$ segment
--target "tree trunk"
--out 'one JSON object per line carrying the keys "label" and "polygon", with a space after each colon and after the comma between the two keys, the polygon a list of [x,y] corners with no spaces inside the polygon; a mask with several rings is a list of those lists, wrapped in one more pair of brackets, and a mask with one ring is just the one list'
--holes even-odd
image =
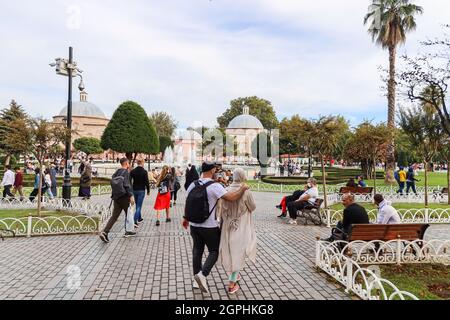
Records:
{"label": "tree trunk", "polygon": [[137,157],[137,152],[135,152],[133,158],[131,165],[132,169],[133,168]]}
{"label": "tree trunk", "polygon": [[327,192],[326,187],[327,189],[326,180],[326,174],[325,167],[324,158],[325,157],[321,156],[322,175],[323,190],[324,194],[324,205],[325,209],[328,209],[327,196]]}
{"label": "tree trunk", "polygon": [[[388,127],[395,128],[396,94],[396,82],[395,78],[396,74],[395,70],[396,66],[396,46],[389,46],[389,70],[388,93]],[[392,139],[387,148],[386,167],[386,177],[385,179],[387,183],[394,183],[395,181],[394,177],[395,165],[395,148],[394,139]]]}
{"label": "tree trunk", "polygon": [[427,166],[428,168],[428,163],[426,160],[424,165],[425,169],[424,181],[425,187],[425,208],[428,208],[428,173]]}
{"label": "tree trunk", "polygon": [[8,153],[5,158],[5,162],[4,165],[6,166],[10,164],[11,158],[11,154]]}
{"label": "tree trunk", "polygon": [[376,160],[374,157],[373,162],[373,180],[374,184],[373,191],[374,197],[376,194],[376,181],[377,177],[376,172]]}
{"label": "tree trunk", "polygon": [[39,217],[41,217],[42,194],[42,185],[44,174],[45,166],[40,163],[39,162],[40,166],[39,180],[38,191],[38,199],[37,212]]}
{"label": "tree trunk", "polygon": [[448,194],[447,192],[448,199],[448,203],[450,206],[450,161],[448,161],[447,164],[447,182]]}

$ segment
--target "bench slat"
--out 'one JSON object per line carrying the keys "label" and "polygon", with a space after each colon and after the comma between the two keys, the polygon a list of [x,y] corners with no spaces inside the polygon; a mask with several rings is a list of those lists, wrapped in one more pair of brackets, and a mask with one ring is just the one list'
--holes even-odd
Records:
{"label": "bench slat", "polygon": [[415,240],[419,239],[422,240],[426,230],[429,226],[429,224],[396,224],[386,225],[364,224],[360,224],[358,225],[353,225],[350,233],[348,238],[350,242],[351,241],[359,240],[368,241],[374,240],[387,241],[396,239],[409,240]]}

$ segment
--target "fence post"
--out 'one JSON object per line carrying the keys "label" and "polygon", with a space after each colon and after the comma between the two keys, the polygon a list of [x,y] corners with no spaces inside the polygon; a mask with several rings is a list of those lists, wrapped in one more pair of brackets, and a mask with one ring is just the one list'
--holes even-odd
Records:
{"label": "fence post", "polygon": [[402,241],[399,239],[401,238],[399,234],[398,237],[397,242],[396,259],[397,265],[401,265],[401,255],[402,245]]}
{"label": "fence post", "polygon": [[352,287],[353,277],[353,273],[351,259],[347,258],[346,259],[346,288],[345,292],[348,293],[350,293]]}
{"label": "fence post", "polygon": [[30,212],[28,217],[27,232],[27,238],[31,237],[32,227],[32,215]]}
{"label": "fence post", "polygon": [[283,191],[283,184],[281,184],[281,189],[279,190],[281,190],[280,192],[282,195]]}
{"label": "fence post", "polygon": [[98,195],[101,195],[101,187],[102,186],[98,185]]}
{"label": "fence post", "polygon": [[258,193],[260,190],[260,183],[258,180],[257,187]]}
{"label": "fence post", "polygon": [[330,228],[331,226],[331,213],[329,209],[326,210],[327,220],[327,227]]}
{"label": "fence post", "polygon": [[425,208],[425,223],[428,223],[429,221],[429,209],[427,208]]}

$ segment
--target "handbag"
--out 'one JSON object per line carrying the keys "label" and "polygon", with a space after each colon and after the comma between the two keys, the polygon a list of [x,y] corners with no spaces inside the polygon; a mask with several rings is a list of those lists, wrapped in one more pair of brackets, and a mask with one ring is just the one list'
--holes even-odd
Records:
{"label": "handbag", "polygon": [[162,182],[160,185],[160,187],[158,189],[159,194],[163,195],[168,193],[169,191],[169,189],[166,182]]}
{"label": "handbag", "polygon": [[127,213],[125,219],[125,231],[128,232],[134,232],[134,222],[135,208],[136,208],[134,204],[132,207],[131,205],[127,211]]}

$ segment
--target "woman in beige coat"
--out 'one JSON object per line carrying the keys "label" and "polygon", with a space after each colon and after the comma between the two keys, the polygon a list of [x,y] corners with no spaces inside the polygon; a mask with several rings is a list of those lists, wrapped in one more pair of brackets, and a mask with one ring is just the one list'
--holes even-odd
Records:
{"label": "woman in beige coat", "polygon": [[[240,279],[239,272],[244,267],[246,256],[255,264],[256,258],[256,236],[252,214],[256,207],[251,193],[248,189],[239,201],[231,202],[222,199],[219,201],[217,214],[222,223],[221,232],[221,239],[219,251],[219,260],[230,275],[228,293],[234,293],[239,290],[239,286],[238,282]],[[233,183],[226,189],[229,191],[234,191],[239,189],[246,180],[245,170],[238,168],[233,172]]]}

